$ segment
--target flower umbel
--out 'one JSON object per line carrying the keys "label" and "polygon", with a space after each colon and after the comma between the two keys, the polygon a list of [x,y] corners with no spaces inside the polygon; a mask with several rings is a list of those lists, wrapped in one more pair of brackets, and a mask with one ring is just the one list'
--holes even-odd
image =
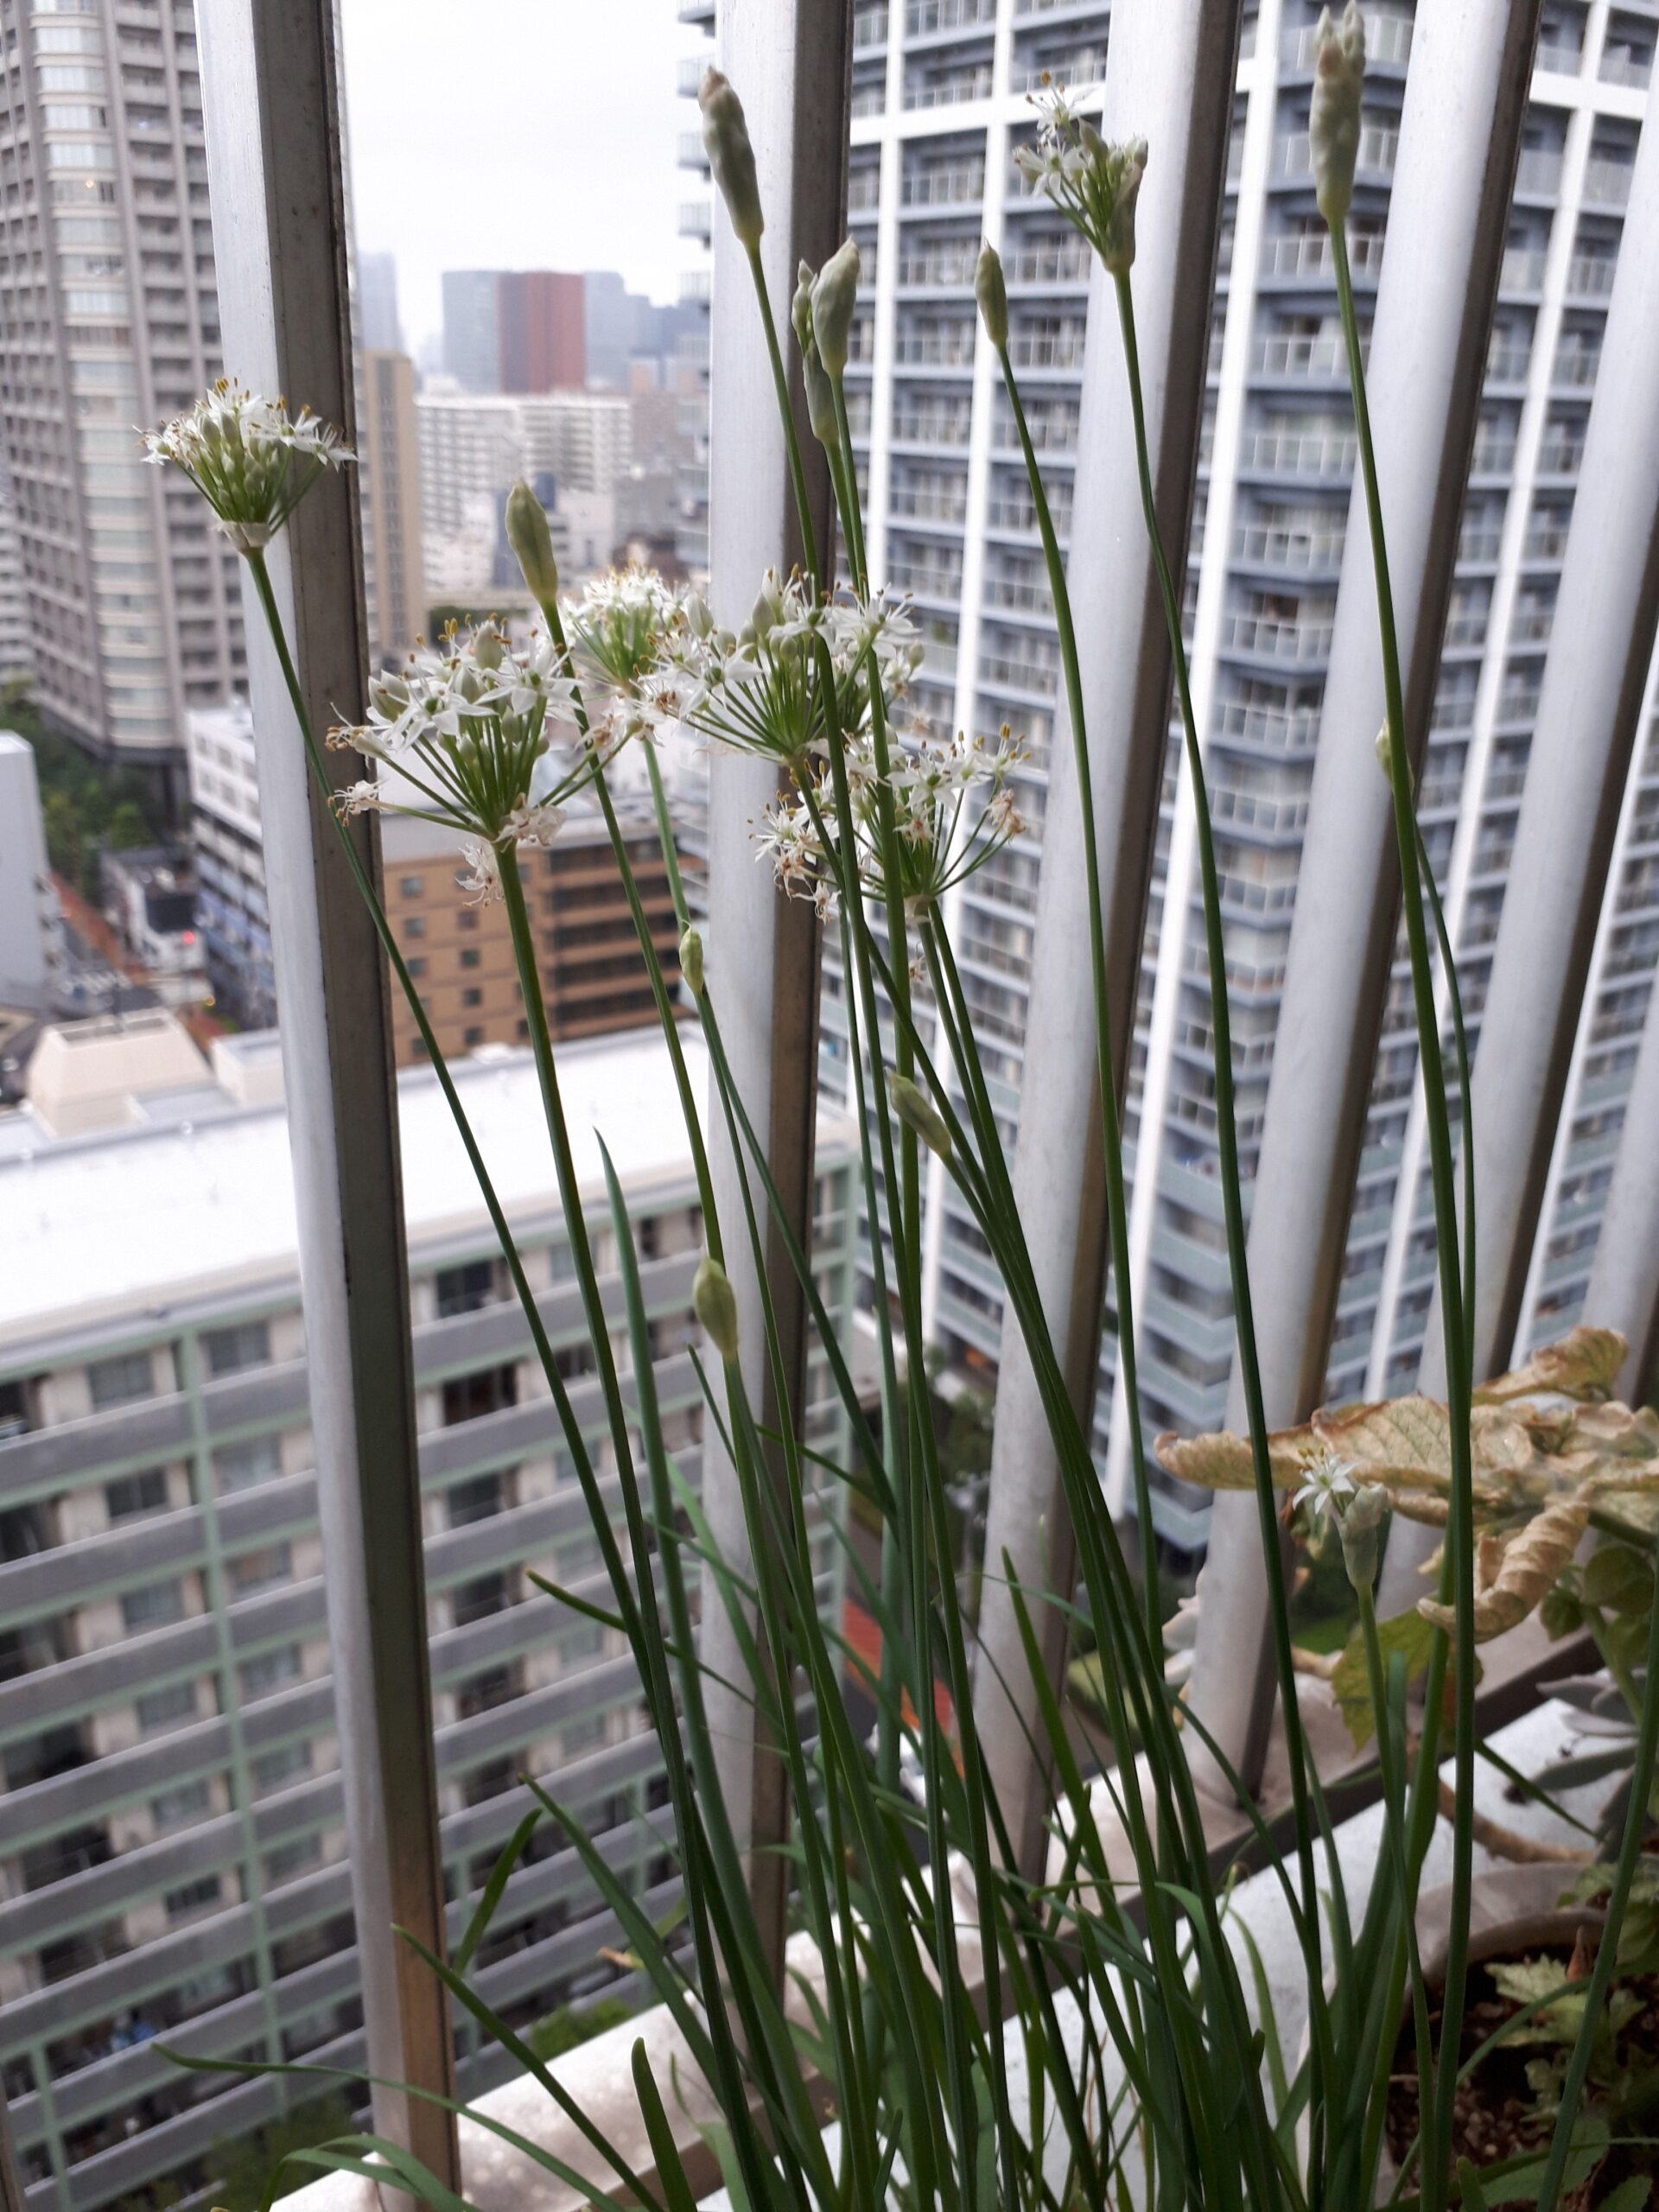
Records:
{"label": "flower umbel", "polygon": [[276,534],[320,474],[355,459],[337,429],[315,417],[306,407],[291,417],[281,398],[267,400],[222,378],[189,410],[161,429],[142,434],[147,460],[156,466],[175,466],[193,481],[217,515],[221,529],[240,554],[260,552]]}
{"label": "flower umbel", "polygon": [[1100,257],[1106,269],[1116,276],[1128,274],[1135,254],[1135,213],[1149,149],[1144,138],[1109,143],[1071,106],[1063,90],[1058,89],[1033,97],[1041,119],[1035,143],[1017,149],[1014,158],[1021,173],[1059,208]]}
{"label": "flower umbel", "polygon": [[1355,0],[1349,0],[1339,26],[1333,24],[1328,7],[1322,10],[1315,32],[1315,79],[1312,98],[1309,130],[1317,203],[1321,214],[1333,229],[1344,222],[1351,203],[1360,137],[1365,49],[1363,22]]}
{"label": "flower umbel", "polygon": [[369,722],[330,732],[330,741],[383,764],[393,775],[359,783],[336,798],[344,814],[374,810],[404,813],[454,829],[470,869],[464,885],[479,904],[499,896],[499,855],[516,847],[548,845],[558,828],[563,803],[591,781],[602,755],[568,722],[557,720],[558,753],[550,723],[567,704],[573,686],[556,668],[551,645],[539,635],[518,653],[493,623],[486,623],[467,635],[451,631],[442,650],[413,654],[404,671],[371,682]]}

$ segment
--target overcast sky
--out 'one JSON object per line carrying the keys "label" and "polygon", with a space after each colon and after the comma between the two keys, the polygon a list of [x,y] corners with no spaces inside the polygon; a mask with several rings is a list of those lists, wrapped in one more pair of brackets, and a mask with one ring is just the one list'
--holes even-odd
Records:
{"label": "overcast sky", "polygon": [[439,272],[455,267],[619,269],[632,288],[670,301],[690,257],[677,236],[677,202],[696,193],[694,178],[676,169],[677,132],[695,127],[696,110],[676,97],[678,57],[695,51],[699,35],[679,25],[675,0],[341,0],[356,236],[359,251],[390,251],[396,256],[405,341],[413,350],[441,324]]}

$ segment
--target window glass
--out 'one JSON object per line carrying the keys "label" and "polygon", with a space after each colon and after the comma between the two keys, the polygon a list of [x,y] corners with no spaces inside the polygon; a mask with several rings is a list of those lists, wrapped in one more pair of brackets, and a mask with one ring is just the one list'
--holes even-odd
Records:
{"label": "window glass", "polygon": [[153,1468],[106,1484],[105,1493],[109,1518],[112,1522],[165,1510],[168,1503],[165,1471]]}
{"label": "window glass", "polygon": [[270,1356],[269,1321],[262,1319],[202,1332],[201,1340],[210,1375],[216,1377],[232,1374],[250,1367],[269,1363]]}
{"label": "window glass", "polygon": [[152,1395],[154,1382],[152,1356],[146,1351],[115,1356],[88,1363],[87,1380],[93,1409],[101,1410]]}

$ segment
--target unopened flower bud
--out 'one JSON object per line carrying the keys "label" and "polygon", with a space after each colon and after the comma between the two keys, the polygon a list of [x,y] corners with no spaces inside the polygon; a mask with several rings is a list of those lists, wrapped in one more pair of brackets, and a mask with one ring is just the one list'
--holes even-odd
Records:
{"label": "unopened flower bud", "polygon": [[368,687],[370,704],[373,710],[387,721],[396,721],[410,704],[410,695],[407,683],[399,676],[384,675],[371,680]]}
{"label": "unopened flower bud", "polygon": [[976,269],[975,292],[985,328],[994,346],[1000,350],[1007,346],[1008,333],[1008,314],[1005,283],[1000,258],[995,248],[988,243],[982,247]]}
{"label": "unopened flower bud", "polygon": [[1365,50],[1363,23],[1356,0],[1349,0],[1339,27],[1333,24],[1328,7],[1322,10],[1315,32],[1315,80],[1312,96],[1309,131],[1317,203],[1321,215],[1334,230],[1344,222],[1351,203],[1360,136]]}
{"label": "unopened flower bud", "polygon": [[477,666],[486,671],[493,671],[500,666],[505,652],[505,644],[500,633],[493,625],[486,624],[477,632],[473,644],[473,657]]}
{"label": "unopened flower bud", "polygon": [[1369,1484],[1362,1485],[1340,1516],[1338,1526],[1344,1562],[1349,1580],[1357,1592],[1370,1592],[1374,1586],[1379,1564],[1382,1527],[1388,1510],[1388,1493],[1381,1484]]}
{"label": "unopened flower bud", "polygon": [[821,362],[832,381],[842,375],[847,364],[850,328],[856,303],[861,256],[855,241],[849,237],[824,265],[813,283],[811,300],[813,330]]}
{"label": "unopened flower bud", "polygon": [[702,939],[695,926],[688,926],[681,938],[678,951],[681,975],[694,998],[701,998],[704,977],[704,955]]}
{"label": "unopened flower bud", "polygon": [[[1105,269],[1115,276],[1127,275],[1135,257],[1135,211],[1148,155],[1147,141],[1141,137],[1108,146],[1096,140],[1097,155],[1112,185],[1110,212],[1106,218],[1100,252]],[[1086,124],[1082,128],[1092,137]]]}
{"label": "unopened flower bud", "polygon": [[692,1287],[692,1304],[696,1318],[723,1359],[731,1360],[737,1357],[739,1343],[738,1313],[734,1291],[724,1268],[706,1253],[697,1269]]}
{"label": "unopened flower bud", "polygon": [[813,346],[811,309],[811,296],[816,273],[804,258],[798,266],[798,283],[791,303],[791,321],[804,353]]}
{"label": "unopened flower bud", "polygon": [[839,443],[839,428],[836,416],[833,387],[810,334],[803,351],[804,383],[810,424],[816,440],[828,450],[837,450]]}
{"label": "unopened flower bud", "polygon": [[505,505],[505,533],[529,589],[538,604],[545,606],[557,598],[559,579],[548,519],[543,505],[529,485],[521,480],[513,485]]}
{"label": "unopened flower bud", "polygon": [[1379,728],[1375,743],[1376,756],[1385,778],[1392,779],[1392,747],[1389,727],[1386,720]]}
{"label": "unopened flower bud", "polygon": [[952,1153],[950,1132],[931,1102],[910,1078],[895,1073],[888,1078],[888,1090],[894,1110],[904,1123],[937,1155],[948,1161]]}
{"label": "unopened flower bud", "polygon": [[747,249],[757,246],[765,228],[757,180],[755,161],[741,103],[727,77],[711,67],[704,72],[698,95],[702,120],[703,141],[714,176],[727,206],[734,232]]}

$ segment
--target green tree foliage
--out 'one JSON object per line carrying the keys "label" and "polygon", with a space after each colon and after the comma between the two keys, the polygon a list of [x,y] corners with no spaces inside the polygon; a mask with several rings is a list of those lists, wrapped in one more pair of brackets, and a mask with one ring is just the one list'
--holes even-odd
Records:
{"label": "green tree foliage", "polygon": [[28,740],[35,753],[49,861],[54,871],[90,899],[98,897],[99,854],[164,842],[168,832],[156,790],[140,772],[99,764],[67,736],[45,728],[37,710],[27,697],[14,692],[0,703],[0,723]]}

